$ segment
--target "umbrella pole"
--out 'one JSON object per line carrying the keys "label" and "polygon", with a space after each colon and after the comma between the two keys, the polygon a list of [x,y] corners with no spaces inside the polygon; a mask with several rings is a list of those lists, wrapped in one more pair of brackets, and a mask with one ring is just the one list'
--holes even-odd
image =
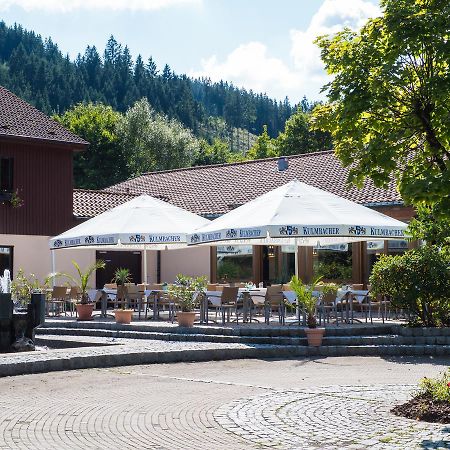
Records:
{"label": "umbrella pole", "polygon": [[[52,269],[51,273],[54,274],[56,272],[55,267],[56,267],[55,260],[55,250],[51,250],[51,259]],[[55,279],[52,275],[51,281],[52,279],[52,287],[54,287],[55,283]]]}
{"label": "umbrella pole", "polygon": [[147,284],[147,255],[146,246],[144,243],[144,280],[144,284]]}
{"label": "umbrella pole", "polygon": [[295,274],[298,278],[299,274],[299,263],[297,239],[295,239]]}

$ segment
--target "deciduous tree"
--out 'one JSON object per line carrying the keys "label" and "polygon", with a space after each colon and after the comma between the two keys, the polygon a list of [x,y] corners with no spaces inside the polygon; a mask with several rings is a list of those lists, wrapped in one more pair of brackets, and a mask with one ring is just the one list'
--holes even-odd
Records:
{"label": "deciduous tree", "polygon": [[334,78],[325,88],[329,101],[314,111],[315,127],[331,132],[337,155],[346,166],[350,166],[351,181],[360,182],[367,176],[373,179],[377,185],[385,184],[393,173],[396,178],[401,194],[405,201],[418,205],[424,202],[433,205],[435,214],[450,214],[450,2],[446,0],[381,0],[382,16],[370,20],[359,32],[344,30],[333,37],[327,36],[317,39],[327,70]]}

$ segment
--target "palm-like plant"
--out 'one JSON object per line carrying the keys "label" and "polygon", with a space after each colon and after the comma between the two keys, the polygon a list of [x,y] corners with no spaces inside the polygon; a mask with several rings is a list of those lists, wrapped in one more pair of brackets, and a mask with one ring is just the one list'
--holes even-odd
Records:
{"label": "palm-like plant", "polygon": [[309,328],[317,328],[316,312],[317,300],[313,295],[313,290],[315,285],[320,281],[322,277],[318,277],[312,281],[312,283],[308,286],[303,283],[295,274],[291,279],[290,286],[296,294],[299,305],[303,306],[307,314],[307,324]]}
{"label": "palm-like plant", "polygon": [[55,274],[55,276],[62,276],[68,278],[75,286],[79,288],[81,296],[81,304],[85,304],[89,303],[89,298],[87,292],[90,287],[89,285],[89,281],[92,275],[97,269],[101,269],[105,268],[105,261],[99,260],[89,266],[83,271],[82,270],[79,265],[76,261],[72,260],[72,263],[76,270],[77,276],[75,277],[70,274],[62,273]]}
{"label": "palm-like plant", "polygon": [[126,268],[117,268],[114,274],[113,280],[112,281],[116,283],[118,285],[125,285],[126,283],[130,283],[132,280],[131,273],[130,275],[130,270]]}

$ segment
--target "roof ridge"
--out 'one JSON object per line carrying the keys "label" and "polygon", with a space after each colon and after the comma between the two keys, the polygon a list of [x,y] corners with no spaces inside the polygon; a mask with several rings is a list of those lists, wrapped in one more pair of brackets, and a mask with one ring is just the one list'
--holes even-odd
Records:
{"label": "roof ridge", "polygon": [[100,190],[93,189],[75,188],[74,187],[73,192],[83,192],[100,194],[104,194],[111,195],[109,194],[120,195],[124,195],[137,196],[141,194],[137,194],[129,192],[123,192],[109,191],[104,189]]}
{"label": "roof ridge", "polygon": [[209,168],[227,167],[234,166],[256,163],[258,162],[273,161],[283,158],[293,159],[294,158],[304,158],[309,157],[315,155],[327,154],[335,152],[334,150],[324,150],[320,151],[312,152],[290,155],[282,155],[274,157],[267,158],[263,158],[252,160],[248,160],[229,163],[225,163],[206,165],[193,166],[171,169],[160,170],[156,171],[146,172],[122,182],[117,183],[106,188],[104,190],[108,191],[108,189],[129,181],[137,179],[141,177],[155,174],[159,174],[181,172]]}

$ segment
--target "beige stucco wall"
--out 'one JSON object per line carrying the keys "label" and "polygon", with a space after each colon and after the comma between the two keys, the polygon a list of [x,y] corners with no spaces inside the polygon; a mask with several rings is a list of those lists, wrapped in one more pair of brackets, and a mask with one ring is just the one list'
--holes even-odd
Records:
{"label": "beige stucco wall", "polygon": [[167,250],[161,251],[161,281],[170,283],[174,281],[177,274],[181,273],[192,276],[200,276],[205,275],[210,278],[210,247],[199,247],[197,248],[191,248],[176,250]]}
{"label": "beige stucco wall", "polygon": [[[0,234],[0,246],[13,246],[13,270],[15,274],[21,267],[27,275],[31,273],[35,274],[39,279],[43,279],[52,271],[51,254],[48,244],[49,236],[8,235]],[[55,251],[55,267],[56,271],[70,273],[74,274],[74,269],[71,263],[71,259],[77,261],[82,268],[93,262],[95,257],[95,250],[64,249]],[[95,277],[93,277],[91,285],[95,285]]]}
{"label": "beige stucco wall", "polygon": [[[15,274],[21,268],[28,274],[33,273],[40,279],[45,278],[52,270],[51,252],[48,246],[49,236],[9,235],[0,234],[0,246],[14,246],[13,261]],[[209,279],[210,273],[210,247],[200,247],[177,250],[161,250],[161,282],[173,282],[177,274],[181,273],[193,276],[206,275]],[[75,274],[71,261],[75,260],[83,269],[95,261],[95,249],[65,249],[53,250],[55,257],[55,271]],[[147,281],[155,284],[157,277],[157,251],[147,251]],[[91,281],[90,285],[95,287],[95,274]],[[144,264],[142,260],[142,271],[144,271]]]}

